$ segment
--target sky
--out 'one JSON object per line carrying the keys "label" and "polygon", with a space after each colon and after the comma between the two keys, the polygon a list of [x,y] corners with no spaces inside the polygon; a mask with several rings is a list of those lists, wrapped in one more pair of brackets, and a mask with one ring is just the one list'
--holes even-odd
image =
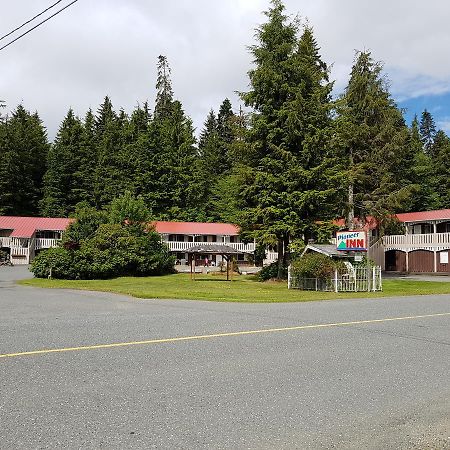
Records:
{"label": "sky", "polygon": [[[21,103],[28,109],[39,113],[52,139],[70,106],[82,117],[89,108],[96,110],[106,94],[110,96],[116,109],[123,107],[128,113],[147,100],[154,105],[157,55],[166,55],[172,70],[172,84],[175,97],[181,101],[185,111],[192,119],[198,134],[210,109],[217,111],[224,98],[230,98],[236,111],[241,103],[236,92],[248,90],[247,73],[253,61],[247,47],[255,43],[255,28],[266,20],[263,11],[268,10],[269,0],[79,0],[75,4],[26,36],[0,52],[0,99],[6,100],[8,112]],[[335,80],[334,94],[339,95],[345,88],[356,50],[370,50],[375,60],[383,62],[392,95],[399,107],[404,108],[407,122],[426,109],[432,113],[438,127],[450,134],[450,59],[446,56],[450,45],[450,3],[443,0],[309,0],[285,0],[286,12],[312,25],[324,61],[331,66],[331,79]],[[55,0],[17,0],[3,3],[0,18],[0,36],[4,35],[50,5]],[[72,0],[65,0],[50,11],[54,12]],[[8,43],[7,37],[0,44]]]}

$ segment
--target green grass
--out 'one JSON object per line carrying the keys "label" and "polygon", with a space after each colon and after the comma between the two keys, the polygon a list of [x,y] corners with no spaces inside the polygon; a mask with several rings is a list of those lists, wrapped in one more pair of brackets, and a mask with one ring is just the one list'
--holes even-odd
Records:
{"label": "green grass", "polygon": [[141,278],[129,277],[124,277],[108,280],[59,280],[37,279],[23,280],[18,283],[22,285],[46,288],[58,288],[87,290],[109,292],[128,295],[139,298],[191,299],[202,300],[232,302],[253,302],[257,303],[272,302],[295,302],[351,298],[371,298],[391,296],[422,295],[429,294],[450,294],[450,283],[442,282],[388,279],[383,281],[383,292],[369,293],[364,292],[352,293],[335,293],[288,290],[285,282],[270,282],[260,283],[251,276],[237,276],[230,282],[223,281],[218,275],[197,275],[196,281],[191,281],[188,274],[175,274],[166,276]]}

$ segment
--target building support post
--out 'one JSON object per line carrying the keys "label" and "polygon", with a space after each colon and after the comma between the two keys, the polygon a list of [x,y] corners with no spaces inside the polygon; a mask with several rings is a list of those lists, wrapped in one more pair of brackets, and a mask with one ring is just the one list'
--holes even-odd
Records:
{"label": "building support post", "polygon": [[437,252],[438,251],[434,250],[434,272],[437,273]]}
{"label": "building support post", "polygon": [[409,252],[407,251],[405,252],[406,256],[405,258],[406,264],[406,272],[409,273]]}

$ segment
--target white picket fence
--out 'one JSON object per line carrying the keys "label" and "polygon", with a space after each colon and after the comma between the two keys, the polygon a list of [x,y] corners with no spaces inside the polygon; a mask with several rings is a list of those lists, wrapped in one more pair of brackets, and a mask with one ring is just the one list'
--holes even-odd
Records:
{"label": "white picket fence", "polygon": [[304,277],[300,275],[294,274],[289,269],[288,280],[288,289],[311,290],[333,292],[369,292],[382,291],[382,283],[381,266],[376,267],[355,267],[350,273],[340,273],[336,270],[333,276],[325,278],[312,278]]}

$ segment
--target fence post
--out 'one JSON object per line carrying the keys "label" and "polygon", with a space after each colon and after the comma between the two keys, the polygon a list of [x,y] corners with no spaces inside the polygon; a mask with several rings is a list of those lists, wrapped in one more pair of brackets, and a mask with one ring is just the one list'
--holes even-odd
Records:
{"label": "fence post", "polygon": [[335,271],[335,275],[334,279],[335,283],[335,291],[337,294],[338,290],[338,272],[336,268]]}
{"label": "fence post", "polygon": [[289,265],[288,268],[288,289],[291,289],[291,265]]}
{"label": "fence post", "polygon": [[315,290],[318,291],[318,279],[316,276],[315,281]]}
{"label": "fence post", "polygon": [[372,282],[373,284],[372,289],[374,293],[376,290],[376,270],[375,265],[372,269]]}

